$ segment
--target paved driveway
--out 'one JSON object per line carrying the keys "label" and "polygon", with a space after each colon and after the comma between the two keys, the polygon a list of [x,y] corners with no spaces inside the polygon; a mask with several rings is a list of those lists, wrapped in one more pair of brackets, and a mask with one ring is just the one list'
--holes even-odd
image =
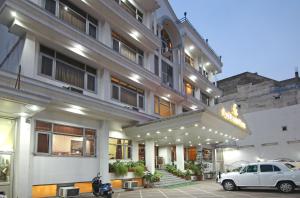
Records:
{"label": "paved driveway", "polygon": [[168,189],[145,189],[128,192],[116,193],[114,194],[113,198],[275,198],[279,197],[286,198],[300,198],[300,192],[299,190],[294,193],[290,194],[284,194],[280,193],[275,190],[254,190],[244,189],[239,191],[229,192],[224,191],[221,186],[211,181],[205,181],[198,184],[191,185],[183,187]]}

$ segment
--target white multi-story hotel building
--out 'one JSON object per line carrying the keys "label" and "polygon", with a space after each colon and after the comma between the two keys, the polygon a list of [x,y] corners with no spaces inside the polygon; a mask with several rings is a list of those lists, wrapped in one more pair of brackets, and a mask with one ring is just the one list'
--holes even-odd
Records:
{"label": "white multi-story hotel building", "polygon": [[218,165],[215,161],[215,145],[228,141],[235,141],[246,136],[247,132],[244,125],[240,125],[242,121],[223,109],[223,119],[214,100],[223,94],[215,85],[215,75],[222,71],[222,61],[186,18],[178,19],[167,0],[21,0],[0,0],[0,108],[0,167],[6,167],[0,178],[0,192],[4,192],[10,197],[24,197],[39,196],[39,192],[46,196],[55,196],[57,184],[75,183],[79,186],[89,181],[100,171],[104,182],[112,181],[109,172],[109,162],[116,160],[145,160],[146,166],[152,173],[155,169],[157,156],[163,158],[165,164],[173,163],[183,171],[185,159],[194,158],[199,147],[207,148],[208,155],[213,153],[207,160],[214,165],[212,169],[217,170]]}

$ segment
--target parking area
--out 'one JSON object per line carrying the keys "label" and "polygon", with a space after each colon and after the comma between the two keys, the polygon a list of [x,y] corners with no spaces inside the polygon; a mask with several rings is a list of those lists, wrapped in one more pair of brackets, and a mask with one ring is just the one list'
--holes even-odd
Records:
{"label": "parking area", "polygon": [[113,197],[116,198],[184,198],[227,198],[272,198],[277,197],[292,198],[300,198],[300,190],[298,190],[294,193],[290,194],[283,194],[276,191],[276,189],[264,190],[256,190],[244,189],[239,191],[229,192],[224,191],[221,186],[211,181],[205,181],[196,184],[182,187],[162,189],[162,188],[147,189],[143,189],[134,191],[118,193],[115,193]]}

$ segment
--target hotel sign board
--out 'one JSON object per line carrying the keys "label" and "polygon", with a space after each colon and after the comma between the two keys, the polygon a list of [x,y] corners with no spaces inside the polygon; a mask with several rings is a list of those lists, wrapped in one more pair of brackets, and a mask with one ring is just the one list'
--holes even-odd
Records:
{"label": "hotel sign board", "polygon": [[248,128],[246,127],[246,123],[242,121],[239,117],[237,105],[235,104],[233,104],[231,110],[232,111],[228,111],[223,107],[221,110],[221,115],[224,119],[237,126],[243,129],[244,129]]}

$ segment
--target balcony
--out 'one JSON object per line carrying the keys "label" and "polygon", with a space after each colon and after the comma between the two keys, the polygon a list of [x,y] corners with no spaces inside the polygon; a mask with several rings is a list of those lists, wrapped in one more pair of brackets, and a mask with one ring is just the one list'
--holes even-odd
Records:
{"label": "balcony", "polygon": [[126,0],[127,1],[121,0],[115,0],[115,2],[116,2],[125,10],[136,19],[141,23],[143,23],[143,18],[144,14],[133,5],[133,4]]}

